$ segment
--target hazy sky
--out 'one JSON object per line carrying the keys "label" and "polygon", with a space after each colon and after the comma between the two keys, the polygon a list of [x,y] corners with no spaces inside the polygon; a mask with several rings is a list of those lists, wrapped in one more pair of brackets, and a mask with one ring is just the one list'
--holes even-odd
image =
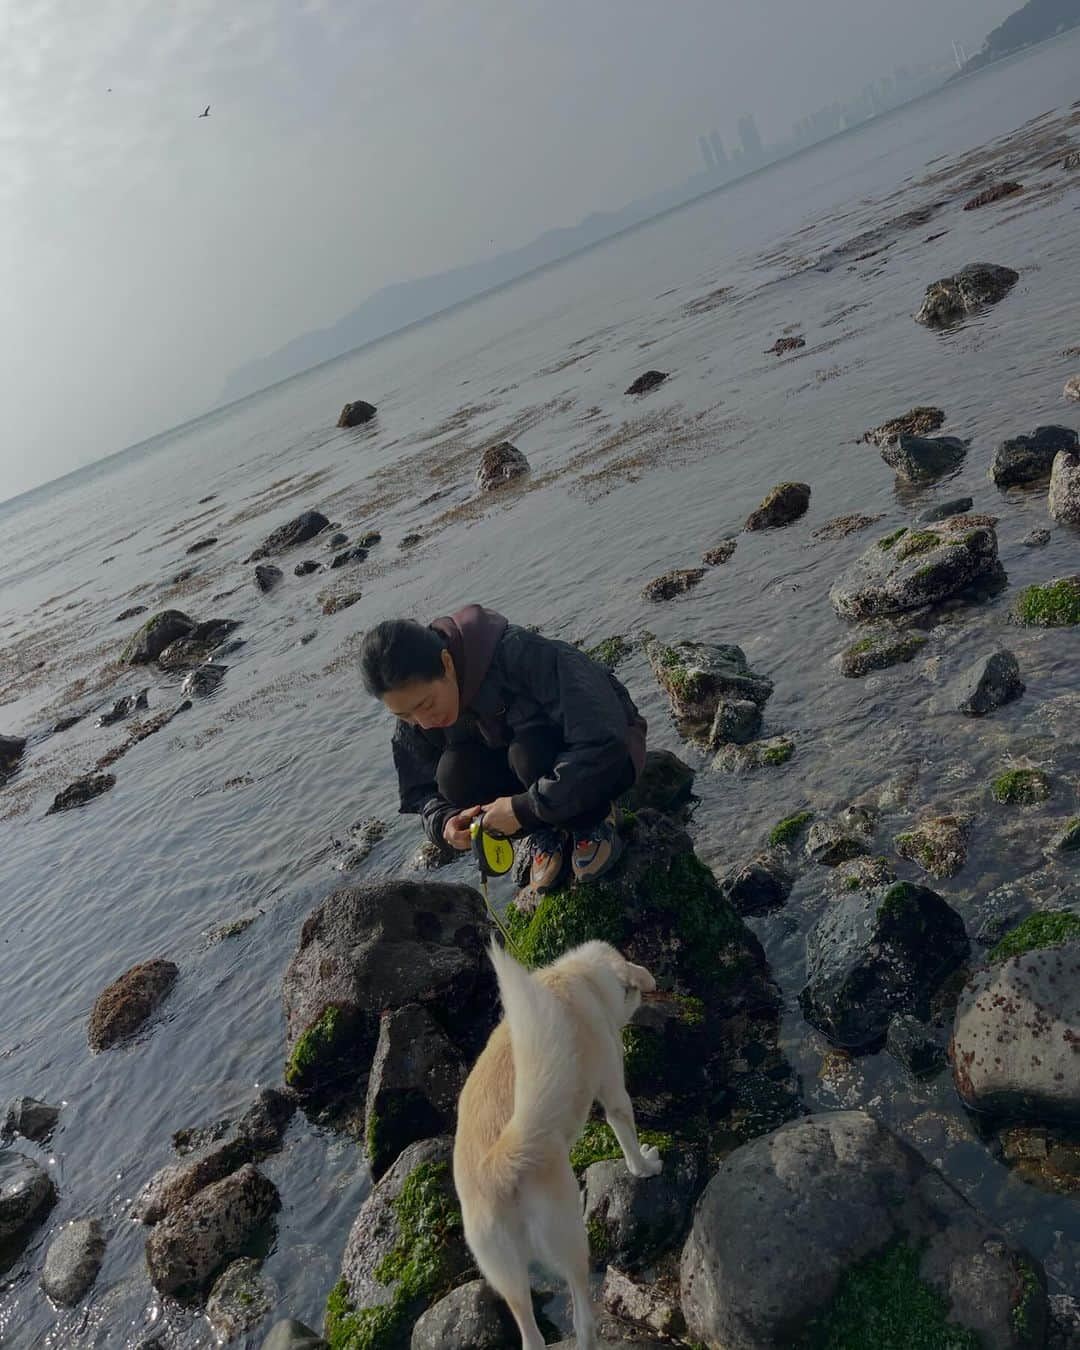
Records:
{"label": "hazy sky", "polygon": [[732,144],[738,115],[753,109],[765,140],[784,136],[794,118],[834,98],[845,99],[896,64],[947,56],[954,36],[973,48],[1020,0],[558,0],[9,0],[0,3],[0,282],[2,301],[0,500],[152,434],[212,406],[230,369],[304,331],[333,321],[383,284],[482,257],[526,242],[545,229],[680,181],[698,168],[696,134],[715,125]]}

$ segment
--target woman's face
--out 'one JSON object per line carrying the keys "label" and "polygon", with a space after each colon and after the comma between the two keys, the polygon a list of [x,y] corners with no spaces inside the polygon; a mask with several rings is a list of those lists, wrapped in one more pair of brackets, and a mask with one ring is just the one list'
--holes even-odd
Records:
{"label": "woman's face", "polygon": [[382,697],[383,703],[394,715],[425,730],[448,727],[458,720],[460,709],[460,696],[453,661],[449,651],[442,652],[443,675],[432,680],[416,679],[386,692]]}

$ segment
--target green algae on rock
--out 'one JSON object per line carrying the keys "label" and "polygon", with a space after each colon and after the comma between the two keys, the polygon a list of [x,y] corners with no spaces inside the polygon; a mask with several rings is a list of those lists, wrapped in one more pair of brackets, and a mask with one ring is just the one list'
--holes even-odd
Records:
{"label": "green algae on rock", "polygon": [[1052,627],[1068,627],[1080,624],[1080,576],[1074,575],[1042,584],[1029,585],[1020,592],[1013,607],[1011,618],[1017,623],[1025,626]]}
{"label": "green algae on rock", "polygon": [[873,671],[886,669],[901,663],[907,663],[914,659],[926,644],[926,638],[920,633],[898,633],[888,628],[871,634],[850,644],[840,655],[840,673],[848,678],[861,678]]}
{"label": "green algae on rock", "polygon": [[993,964],[998,963],[1031,951],[1055,947],[1080,938],[1080,914],[1071,910],[1043,911],[1030,916],[1005,935],[989,952],[989,961]]}
{"label": "green algae on rock", "polygon": [[778,847],[785,846],[794,842],[802,831],[813,819],[813,813],[809,811],[803,811],[782,820],[770,831],[767,842],[770,847]]}
{"label": "green algae on rock", "polygon": [[1022,768],[1004,772],[993,780],[991,787],[994,800],[1002,804],[1019,804],[1023,805],[1036,804],[1047,800],[1051,794],[1051,784],[1049,779],[1043,772],[1033,769]]}

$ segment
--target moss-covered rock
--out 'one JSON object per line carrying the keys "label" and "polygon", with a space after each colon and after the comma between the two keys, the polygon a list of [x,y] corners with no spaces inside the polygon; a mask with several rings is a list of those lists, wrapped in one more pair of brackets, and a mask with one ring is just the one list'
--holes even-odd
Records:
{"label": "moss-covered rock", "polygon": [[461,1217],[451,1177],[449,1140],[444,1138],[423,1141],[407,1148],[364,1203],[350,1233],[343,1260],[342,1276],[327,1300],[324,1334],[333,1350],[408,1350],[412,1327],[419,1314],[455,1286],[472,1264],[464,1240]]}
{"label": "moss-covered rock", "polygon": [[1032,951],[1055,947],[1071,941],[1080,940],[1080,914],[1072,910],[1044,911],[1032,915],[1010,930],[990,951],[989,958],[992,965]]}
{"label": "moss-covered rock", "polygon": [[635,813],[644,808],[649,808],[677,817],[685,813],[692,799],[695,770],[671,751],[659,750],[647,750],[642,771],[633,787],[620,798],[618,803],[626,812]]}
{"label": "moss-covered rock", "polygon": [[875,444],[880,448],[899,441],[901,435],[926,436],[940,428],[945,420],[945,413],[941,409],[930,406],[917,406],[907,412],[865,432],[862,438],[864,442]]}
{"label": "moss-covered rock", "polygon": [[898,856],[917,863],[934,878],[944,879],[956,875],[963,867],[967,858],[967,842],[971,821],[969,816],[945,815],[923,821],[913,829],[896,835],[893,842]]}
{"label": "moss-covered rock", "polygon": [[773,487],[756,509],[749,516],[744,527],[749,532],[788,525],[808,511],[812,490],[808,484],[797,482],[783,482]]}
{"label": "moss-covered rock", "polygon": [[773,848],[785,847],[795,843],[801,833],[813,819],[813,813],[809,811],[802,811],[784,819],[777,823],[769,833],[767,841],[768,845]]}
{"label": "moss-covered rock", "polygon": [[190,634],[196,627],[195,621],[179,611],[165,610],[151,616],[129,640],[122,652],[121,660],[128,664],[146,664],[155,660],[171,643]]}
{"label": "moss-covered rock", "polygon": [[1076,575],[1057,579],[1045,584],[1028,586],[1020,592],[1012,610],[1012,617],[1015,622],[1025,626],[1052,627],[1066,627],[1080,624],[1080,576]]}
{"label": "moss-covered rock", "polygon": [[1075,817],[1067,822],[1054,838],[1051,845],[1052,849],[1059,852],[1073,852],[1080,851],[1080,817]]}
{"label": "moss-covered rock", "polygon": [[684,735],[706,739],[715,718],[720,699],[749,701],[763,708],[773,691],[772,681],[750,669],[743,651],[738,646],[696,642],[685,640],[670,645],[654,641],[647,646],[647,654],[655,676],[670,697],[676,722]]}
{"label": "moss-covered rock", "polygon": [[1048,799],[1051,794],[1051,782],[1045,774],[1038,770],[1023,768],[1005,771],[995,778],[991,785],[992,796],[997,803],[1013,805],[1027,805],[1040,803]]}
{"label": "moss-covered rock", "polygon": [[732,744],[723,745],[712,761],[712,767],[717,771],[729,773],[739,773],[762,767],[778,768],[787,763],[795,752],[795,743],[789,736],[779,735],[770,738],[742,745]]}
{"label": "moss-covered rock", "polygon": [[926,636],[913,632],[900,632],[890,629],[882,629],[857,640],[847,646],[840,655],[840,671],[846,678],[861,678],[873,671],[886,669],[895,665],[909,662],[915,658],[926,644]]}
{"label": "moss-covered rock", "polygon": [[599,642],[585,651],[588,658],[612,672],[631,650],[631,645],[622,635],[614,635]]}

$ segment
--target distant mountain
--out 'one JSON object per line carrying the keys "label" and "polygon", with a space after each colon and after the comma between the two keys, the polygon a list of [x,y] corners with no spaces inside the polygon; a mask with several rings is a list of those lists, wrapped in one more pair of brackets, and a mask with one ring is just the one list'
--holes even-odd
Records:
{"label": "distant mountain", "polygon": [[524,247],[487,260],[380,289],[330,327],[305,333],[267,355],[244,364],[227,377],[220,401],[232,402],[484,293],[570,255],[697,196],[704,190],[701,181],[693,179],[675,188],[632,203],[618,211],[593,213],[576,226],[551,230]]}
{"label": "distant mountain", "polygon": [[965,65],[962,73],[968,73],[1030,45],[1047,39],[1080,24],[1080,0],[1028,0],[1027,4],[1008,18],[988,36],[982,50]]}

